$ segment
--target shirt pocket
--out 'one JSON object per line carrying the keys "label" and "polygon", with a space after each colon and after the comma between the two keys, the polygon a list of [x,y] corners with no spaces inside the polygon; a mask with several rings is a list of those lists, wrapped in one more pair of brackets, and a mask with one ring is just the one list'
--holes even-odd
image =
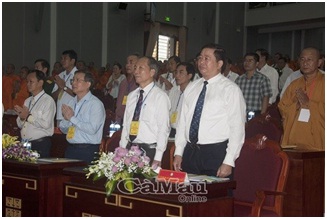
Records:
{"label": "shirt pocket", "polygon": [[154,121],[156,108],[155,108],[154,104],[145,104],[142,106],[141,113],[141,120],[145,122],[146,123],[150,124],[152,120],[153,121]]}

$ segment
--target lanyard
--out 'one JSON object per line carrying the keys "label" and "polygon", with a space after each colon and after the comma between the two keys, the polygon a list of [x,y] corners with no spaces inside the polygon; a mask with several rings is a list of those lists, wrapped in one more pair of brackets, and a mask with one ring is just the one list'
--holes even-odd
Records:
{"label": "lanyard", "polygon": [[[86,101],[87,100],[84,100],[79,109],[75,116],[76,118],[79,113],[83,105]],[[76,102],[74,109],[74,113],[76,110],[76,108],[77,104]]]}
{"label": "lanyard", "polygon": [[154,83],[151,89],[142,101],[141,106],[142,109],[143,104],[152,90],[154,88],[155,84]]}
{"label": "lanyard", "polygon": [[182,90],[179,96],[178,100],[175,111],[177,111],[178,106],[180,101],[180,99],[183,93],[183,92]]}
{"label": "lanyard", "polygon": [[[29,102],[29,107],[28,108],[29,108],[29,112],[31,112],[34,107],[36,104],[42,97],[45,93],[44,93],[37,99],[37,101],[35,101],[34,105],[31,107],[32,100],[34,97],[31,99],[31,101]],[[31,107],[31,108],[30,107]]]}

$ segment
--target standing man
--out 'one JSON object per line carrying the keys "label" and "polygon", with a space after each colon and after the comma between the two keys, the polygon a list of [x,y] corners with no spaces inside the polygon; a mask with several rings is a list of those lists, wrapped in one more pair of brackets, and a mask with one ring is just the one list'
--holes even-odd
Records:
{"label": "standing man", "polygon": [[261,114],[264,114],[267,110],[269,102],[269,98],[272,94],[270,83],[270,79],[256,70],[259,60],[259,56],[255,53],[247,53],[244,57],[244,63],[243,65],[246,72],[238,78],[236,79],[235,83],[239,86],[242,91],[245,101],[246,101],[247,115],[248,120],[250,120],[252,116],[250,113],[254,113],[254,117]]}
{"label": "standing man", "polygon": [[77,68],[75,67],[77,60],[77,55],[75,51],[73,50],[67,50],[62,53],[61,60],[61,62],[62,66],[65,70],[58,75],[55,76],[55,81],[56,85],[55,85],[52,93],[55,100],[57,100],[57,116],[56,114],[57,125],[59,125],[60,121],[63,120],[63,117],[61,109],[63,104],[67,104],[69,101],[73,99],[75,95],[72,90],[72,80],[74,76],[75,71],[77,71]]}
{"label": "standing man", "polygon": [[278,86],[279,76],[278,72],[272,67],[267,64],[267,61],[269,57],[269,53],[264,49],[257,49],[256,52],[259,56],[259,62],[258,67],[257,67],[259,72],[265,75],[269,78],[271,86],[272,91],[272,95],[269,100],[269,104],[273,104],[275,102],[279,92]]}
{"label": "standing man", "polygon": [[300,65],[300,69],[304,77],[301,77],[292,82],[287,88],[283,96],[278,105],[283,121],[284,134],[282,140],[282,145],[297,145],[303,148],[313,150],[318,150],[325,151],[325,75],[320,72],[318,67],[319,67],[322,61],[320,58],[320,54],[318,49],[311,47],[309,47],[302,50],[299,60]]}
{"label": "standing man", "polygon": [[176,148],[174,162],[174,169],[178,171],[182,170],[189,173],[198,174],[203,174],[212,176],[225,177],[231,176],[233,167],[243,145],[245,134],[245,119],[246,105],[241,91],[237,85],[222,74],[224,70],[225,51],[220,45],[214,44],[208,44],[203,47],[198,58],[198,68],[203,77],[194,82],[188,87],[184,93],[184,99],[182,109],[182,113],[177,126],[175,141]]}
{"label": "standing man", "polygon": [[42,59],[39,59],[34,62],[34,68],[41,71],[45,74],[45,79],[44,83],[43,88],[46,93],[51,96],[52,95],[52,91],[54,87],[55,83],[51,80],[50,79],[49,74],[50,66],[48,62],[46,60]]}
{"label": "standing man", "polygon": [[235,81],[239,76],[238,74],[232,71],[231,70],[232,64],[232,60],[230,58],[226,58],[226,67],[223,73],[225,77],[226,77],[232,81],[235,82]]}
{"label": "standing man", "polygon": [[169,91],[173,88],[171,87],[176,86],[175,76],[174,75],[176,71],[177,65],[181,62],[179,57],[177,56],[171,56],[168,60],[167,64],[168,72],[163,74],[159,76],[158,82],[158,86],[168,94],[169,94]]}
{"label": "standing man", "polygon": [[135,67],[134,76],[136,81],[139,85],[139,87],[128,95],[121,138],[120,142],[120,146],[128,149],[133,145],[138,145],[141,150],[145,151],[147,156],[149,157],[154,168],[161,165],[162,156],[166,149],[170,129],[169,118],[170,102],[166,93],[155,85],[154,79],[158,71],[159,67],[156,60],[151,57],[142,57],[137,62]]}
{"label": "standing man", "polygon": [[62,104],[62,113],[64,118],[60,123],[59,129],[66,134],[66,138],[69,143],[65,153],[65,157],[68,158],[83,160],[90,164],[94,160],[95,152],[99,152],[99,147],[102,139],[103,129],[105,118],[105,110],[102,102],[90,92],[90,90],[94,84],[94,78],[90,72],[77,70],[73,78],[72,89],[76,96],[66,104]]}
{"label": "standing man", "polygon": [[54,132],[54,117],[56,112],[56,108],[55,103],[52,97],[45,93],[43,86],[45,78],[44,73],[38,70],[33,70],[28,73],[27,78],[27,83],[28,91],[33,95],[26,99],[23,106],[14,105],[14,109],[18,115],[17,120],[17,124],[20,129],[21,127],[21,137],[23,141],[27,141],[31,142],[31,149],[38,151],[41,157],[50,157],[51,141],[51,137]]}
{"label": "standing man", "polygon": [[292,69],[288,67],[286,58],[282,57],[278,60],[277,65],[278,69],[281,71],[281,74],[279,78],[279,91],[283,91],[282,90],[286,81],[289,75],[290,76],[293,72],[293,70]]}
{"label": "standing man", "polygon": [[170,119],[171,129],[169,137],[174,138],[176,133],[176,128],[180,115],[184,97],[184,92],[186,88],[193,79],[195,74],[195,70],[192,64],[184,62],[178,64],[175,76],[177,86],[173,87],[170,92],[169,94],[169,98],[171,102]]}
{"label": "standing man", "polygon": [[136,54],[132,54],[127,57],[125,68],[126,70],[126,77],[121,83],[119,87],[119,90],[116,104],[116,108],[115,112],[116,118],[115,117],[116,122],[120,124],[121,126],[123,123],[123,118],[125,110],[127,99],[128,94],[136,89],[138,86],[136,83],[135,79],[133,74],[134,72],[135,65],[140,55]]}

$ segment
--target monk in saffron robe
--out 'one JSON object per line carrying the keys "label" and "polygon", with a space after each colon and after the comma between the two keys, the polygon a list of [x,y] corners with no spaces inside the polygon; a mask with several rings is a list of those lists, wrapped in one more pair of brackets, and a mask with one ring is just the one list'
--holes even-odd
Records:
{"label": "monk in saffron robe", "polygon": [[320,66],[321,62],[319,50],[311,47],[302,50],[300,58],[300,69],[304,76],[292,82],[286,90],[278,105],[283,121],[284,133],[282,141],[282,145],[296,145],[300,148],[323,151],[325,150],[325,76],[318,70],[318,66]]}

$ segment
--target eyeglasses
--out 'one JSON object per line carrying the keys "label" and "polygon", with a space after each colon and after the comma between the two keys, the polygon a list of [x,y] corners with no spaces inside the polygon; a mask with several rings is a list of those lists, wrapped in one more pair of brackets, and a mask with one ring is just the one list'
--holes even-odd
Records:
{"label": "eyeglasses", "polygon": [[83,79],[75,78],[71,80],[71,84],[75,82],[80,83],[84,81],[85,82],[87,82]]}

